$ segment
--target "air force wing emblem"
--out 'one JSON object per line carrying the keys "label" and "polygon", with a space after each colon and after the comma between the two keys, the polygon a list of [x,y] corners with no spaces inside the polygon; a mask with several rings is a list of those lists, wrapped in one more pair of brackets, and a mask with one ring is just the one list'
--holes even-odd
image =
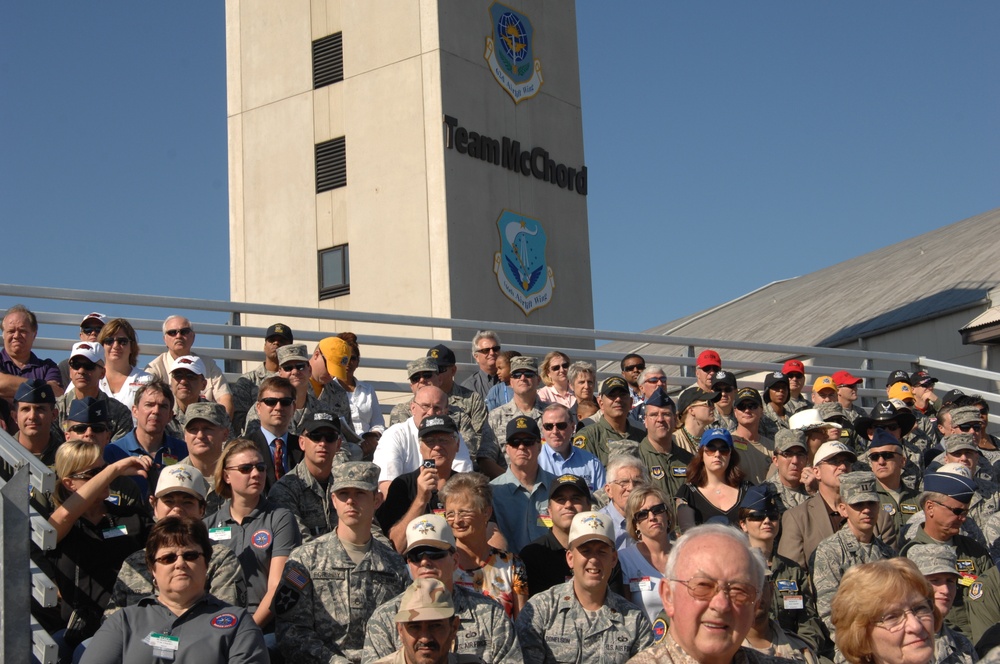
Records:
{"label": "air force wing emblem", "polygon": [[534,59],[533,37],[534,31],[528,18],[519,12],[495,1],[489,8],[491,32],[487,38],[484,56],[496,81],[511,97],[516,104],[537,94],[543,82],[541,61]]}
{"label": "air force wing emblem", "polygon": [[525,315],[550,303],[555,283],[553,272],[547,265],[545,253],[547,236],[540,222],[506,210],[498,218],[497,225],[500,236],[501,250],[494,255],[494,270],[500,287],[505,296],[520,307]]}

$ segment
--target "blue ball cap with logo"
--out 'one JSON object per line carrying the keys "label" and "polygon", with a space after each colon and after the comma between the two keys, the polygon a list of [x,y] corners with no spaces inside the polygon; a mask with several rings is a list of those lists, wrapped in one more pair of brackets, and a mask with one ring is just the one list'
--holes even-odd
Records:
{"label": "blue ball cap with logo", "polygon": [[720,440],[725,442],[729,448],[733,448],[733,441],[731,433],[727,429],[721,428],[710,428],[705,431],[700,441],[700,446],[704,447],[714,440]]}

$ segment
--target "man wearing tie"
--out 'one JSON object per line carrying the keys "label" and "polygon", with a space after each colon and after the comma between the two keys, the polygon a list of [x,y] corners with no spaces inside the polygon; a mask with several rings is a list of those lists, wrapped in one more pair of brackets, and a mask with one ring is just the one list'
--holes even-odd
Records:
{"label": "man wearing tie", "polygon": [[297,436],[289,433],[288,429],[295,411],[295,389],[287,378],[273,376],[265,379],[260,385],[256,407],[261,427],[247,437],[256,442],[267,465],[266,491],[270,489],[272,485],[299,462],[304,456]]}

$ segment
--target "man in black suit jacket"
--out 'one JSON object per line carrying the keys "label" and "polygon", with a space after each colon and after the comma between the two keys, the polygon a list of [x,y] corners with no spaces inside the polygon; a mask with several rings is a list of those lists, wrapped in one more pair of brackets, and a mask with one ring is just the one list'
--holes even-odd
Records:
{"label": "man in black suit jacket", "polygon": [[302,460],[303,455],[298,436],[289,433],[288,429],[295,411],[295,389],[287,378],[273,376],[265,379],[260,385],[256,407],[260,423],[260,428],[247,436],[256,442],[267,465],[266,491],[270,488],[277,480]]}

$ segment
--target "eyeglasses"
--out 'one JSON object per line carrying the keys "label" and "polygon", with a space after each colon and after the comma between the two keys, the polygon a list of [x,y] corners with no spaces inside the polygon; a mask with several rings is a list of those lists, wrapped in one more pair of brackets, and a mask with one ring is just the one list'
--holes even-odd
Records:
{"label": "eyeglasses", "polygon": [[106,346],[112,346],[116,344],[122,346],[128,346],[131,342],[128,337],[118,337],[110,338],[110,337],[103,340],[102,344]]}
{"label": "eyeglasses", "polygon": [[294,399],[290,397],[275,398],[275,397],[260,398],[259,403],[264,403],[268,408],[273,408],[280,404],[283,407],[288,407],[294,404]]}
{"label": "eyeglasses", "polygon": [[444,559],[452,553],[448,550],[434,549],[418,549],[410,552],[406,554],[406,560],[410,563],[415,564],[419,564],[425,560],[435,561],[439,561]]}
{"label": "eyeglasses", "polygon": [[638,479],[624,479],[616,480],[609,483],[616,485],[621,489],[634,488],[644,483],[642,479],[636,478]]}
{"label": "eyeglasses", "polygon": [[495,346],[486,347],[475,350],[475,354],[480,354],[484,355],[493,354],[499,353],[501,349],[501,345],[493,345]]}
{"label": "eyeglasses", "polygon": [[666,384],[668,379],[664,376],[650,376],[645,379],[645,383],[661,383]]}
{"label": "eyeglasses", "polygon": [[710,601],[717,593],[721,592],[736,606],[742,606],[754,603],[757,597],[757,589],[749,583],[735,582],[721,583],[713,579],[705,578],[695,578],[690,580],[671,579],[669,580],[685,586],[690,596],[700,601]]}
{"label": "eyeglasses", "polygon": [[566,430],[570,423],[563,421],[559,422],[549,423],[543,423],[542,428],[546,431],[552,431],[553,429],[557,429],[560,431]]}
{"label": "eyeglasses", "polygon": [[763,522],[766,518],[776,522],[780,520],[780,512],[776,509],[774,510],[760,511],[751,513],[746,516],[746,521],[759,522]]}
{"label": "eyeglasses", "polygon": [[317,444],[331,444],[337,442],[340,438],[339,434],[333,433],[326,433],[312,432],[304,434],[308,439]]}
{"label": "eyeglasses", "polygon": [[81,328],[81,333],[88,335],[96,335],[100,333],[103,327],[87,327],[85,328]]}
{"label": "eyeglasses", "polygon": [[807,452],[803,450],[801,451],[795,451],[790,450],[786,451],[778,452],[778,455],[783,458],[803,458],[807,456]]}
{"label": "eyeglasses", "polygon": [[719,454],[726,455],[730,454],[731,450],[729,446],[724,444],[719,445],[715,444],[708,444],[703,447],[704,451],[707,453]]}
{"label": "eyeglasses", "polygon": [[71,369],[79,371],[94,371],[98,366],[94,363],[74,358],[73,360],[70,360],[69,365]]}
{"label": "eyeglasses", "polygon": [[165,334],[170,337],[175,337],[179,334],[182,336],[186,336],[192,333],[192,327],[184,327],[179,329],[170,329],[165,331]]}
{"label": "eyeglasses", "polygon": [[876,621],[876,625],[891,632],[899,630],[905,624],[906,616],[911,615],[922,623],[932,621],[934,616],[932,607],[924,602],[908,609],[904,609],[900,611],[884,614]]}
{"label": "eyeglasses", "polygon": [[68,426],[69,431],[76,434],[82,434],[86,433],[88,429],[93,431],[95,433],[104,433],[109,431],[109,426],[104,423],[81,423]]}
{"label": "eyeglasses", "polygon": [[511,378],[515,379],[528,378],[533,378],[537,375],[535,372],[528,370],[518,370],[511,373]]}
{"label": "eyeglasses", "polygon": [[444,412],[446,407],[441,405],[432,403],[430,404],[413,401],[414,405],[425,411],[429,411],[433,414]]}
{"label": "eyeglasses", "polygon": [[636,524],[644,521],[651,515],[662,515],[667,512],[667,507],[663,502],[646,509],[642,509],[635,512],[633,519]]}
{"label": "eyeglasses", "polygon": [[78,480],[89,480],[95,477],[107,467],[107,464],[101,466],[77,473],[68,475],[68,478]]}
{"label": "eyeglasses", "polygon": [[466,520],[474,518],[480,514],[472,510],[459,510],[457,511],[451,510],[449,511],[445,511],[443,515],[447,521],[453,521],[457,519]]}
{"label": "eyeglasses", "polygon": [[825,464],[833,466],[849,466],[854,463],[855,459],[844,455],[839,455],[832,458],[826,459],[820,462],[820,464]]}
{"label": "eyeglasses", "polygon": [[881,460],[891,461],[898,455],[894,452],[873,452],[868,455],[870,460],[877,462]]}
{"label": "eyeglasses", "polygon": [[982,423],[974,422],[973,423],[969,423],[958,425],[957,424],[957,428],[966,433],[973,431],[980,432],[983,428]]}
{"label": "eyeglasses", "polygon": [[175,552],[168,553],[153,559],[157,563],[167,565],[172,565],[180,558],[187,562],[195,562],[205,554],[200,551],[189,550],[179,554]]}
{"label": "eyeglasses", "polygon": [[425,371],[423,372],[419,372],[410,376],[409,379],[410,383],[416,383],[422,381],[428,381],[433,379],[437,374],[437,372]]}
{"label": "eyeglasses", "polygon": [[736,409],[744,412],[748,411],[752,411],[760,408],[760,405],[756,402],[741,402],[740,404],[734,405]]}
{"label": "eyeglasses", "polygon": [[288,373],[296,371],[305,371],[308,365],[307,363],[303,362],[299,363],[284,364],[281,368],[282,370]]}
{"label": "eyeglasses", "polygon": [[255,470],[261,473],[265,472],[266,468],[266,464],[263,462],[258,462],[254,463],[248,463],[232,466],[224,467],[228,470],[235,470],[244,475],[248,475]]}
{"label": "eyeglasses", "polygon": [[642,371],[645,370],[646,366],[645,364],[635,364],[633,365],[628,365],[624,367],[623,371],[628,372]]}
{"label": "eyeglasses", "polygon": [[696,367],[701,371],[705,373],[716,373],[721,370],[721,366],[711,365],[713,366],[701,367]]}
{"label": "eyeglasses", "polygon": [[565,370],[569,368],[569,363],[565,363],[561,364],[553,364],[549,366],[549,372]]}
{"label": "eyeglasses", "polygon": [[506,441],[506,445],[514,448],[523,447],[529,447],[533,446],[539,442],[538,440],[531,438],[516,438]]}
{"label": "eyeglasses", "polygon": [[950,512],[957,517],[963,517],[967,516],[969,512],[969,508],[956,508],[950,507],[939,502],[934,500],[928,500],[928,501],[940,506],[944,509]]}

